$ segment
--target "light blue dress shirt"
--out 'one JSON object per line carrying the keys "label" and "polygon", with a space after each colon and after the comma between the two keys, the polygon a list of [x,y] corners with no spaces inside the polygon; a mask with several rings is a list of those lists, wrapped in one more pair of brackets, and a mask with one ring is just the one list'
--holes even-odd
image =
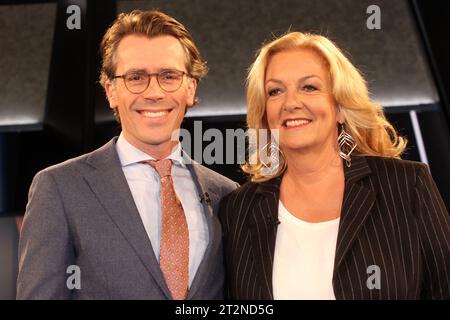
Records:
{"label": "light blue dress shirt", "polygon": [[[157,172],[151,165],[140,163],[144,161],[153,160],[155,159],[134,146],[132,146],[121,133],[116,143],[116,148],[122,167],[140,216],[152,245],[156,257],[159,262],[162,215],[160,197],[160,178]],[[172,175],[175,191],[181,203],[185,213],[189,232],[189,287],[191,285],[199,265],[202,260],[209,241],[209,237],[207,223],[202,204],[200,202],[200,197],[190,172],[185,163],[181,154],[181,145],[179,142],[171,155],[166,158],[173,160]]]}

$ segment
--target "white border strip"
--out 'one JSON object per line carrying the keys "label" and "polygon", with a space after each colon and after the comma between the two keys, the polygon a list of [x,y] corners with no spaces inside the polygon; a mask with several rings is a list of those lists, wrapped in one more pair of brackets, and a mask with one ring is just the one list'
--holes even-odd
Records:
{"label": "white border strip", "polygon": [[428,160],[424,145],[424,144],[420,127],[416,111],[411,111],[409,112],[414,132],[417,145],[421,162],[426,163],[428,166]]}

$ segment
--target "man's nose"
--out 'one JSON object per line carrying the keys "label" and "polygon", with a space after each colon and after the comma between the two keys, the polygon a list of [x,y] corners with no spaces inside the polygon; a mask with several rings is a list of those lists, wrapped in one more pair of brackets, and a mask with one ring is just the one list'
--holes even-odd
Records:
{"label": "man's nose", "polygon": [[157,80],[157,75],[151,75],[149,78],[149,83],[147,88],[144,92],[144,98],[151,100],[157,100],[162,99],[165,95],[165,93],[160,86]]}

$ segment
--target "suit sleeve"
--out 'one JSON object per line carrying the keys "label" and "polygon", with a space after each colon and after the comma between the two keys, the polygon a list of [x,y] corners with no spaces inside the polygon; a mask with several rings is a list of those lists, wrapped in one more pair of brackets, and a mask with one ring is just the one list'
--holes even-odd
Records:
{"label": "suit sleeve", "polygon": [[450,299],[450,217],[437,187],[426,165],[420,167],[415,188],[418,214],[417,219],[422,253],[423,269],[424,271],[421,297],[425,299]]}
{"label": "suit sleeve", "polygon": [[71,299],[71,293],[66,284],[67,278],[71,275],[66,273],[67,268],[75,263],[73,248],[70,238],[68,225],[60,195],[54,179],[48,171],[42,171],[35,176],[30,188],[28,202],[21,231],[19,246],[19,268],[17,280],[17,299]]}

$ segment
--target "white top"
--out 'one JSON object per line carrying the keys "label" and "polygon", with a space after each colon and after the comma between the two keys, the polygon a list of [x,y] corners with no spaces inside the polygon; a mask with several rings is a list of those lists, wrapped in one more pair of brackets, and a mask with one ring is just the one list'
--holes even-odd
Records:
{"label": "white top", "polygon": [[[142,161],[155,160],[150,156],[129,143],[121,133],[116,143],[116,149],[127,181],[140,216],[152,245],[157,261],[159,261],[161,230],[161,222],[162,216],[160,198],[160,179],[159,175],[151,165],[141,163]],[[209,239],[208,228],[200,197],[190,172],[185,163],[181,153],[181,144],[178,144],[172,153],[167,158],[173,160],[172,175],[175,191],[181,203],[185,213],[189,232],[189,286],[191,285],[200,263],[203,258]]]}
{"label": "white top", "polygon": [[292,215],[284,206],[280,200],[278,213],[280,224],[278,225],[274,257],[273,276],[273,289],[274,299],[307,300],[335,300],[332,282],[337,237],[340,218],[318,223],[312,223],[301,220]]}

